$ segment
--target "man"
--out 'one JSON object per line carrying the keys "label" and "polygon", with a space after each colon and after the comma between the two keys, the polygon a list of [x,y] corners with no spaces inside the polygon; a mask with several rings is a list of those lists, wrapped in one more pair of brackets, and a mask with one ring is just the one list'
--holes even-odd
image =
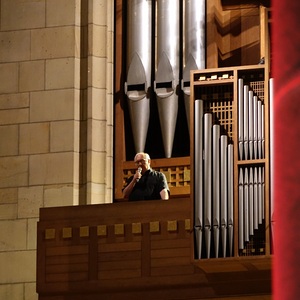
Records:
{"label": "man", "polygon": [[134,175],[129,178],[127,184],[123,190],[123,196],[131,201],[144,200],[155,200],[159,199],[168,200],[169,198],[169,190],[166,178],[164,174],[160,172],[151,169],[150,164],[150,157],[147,153],[141,152],[135,155],[134,161],[137,169]]}

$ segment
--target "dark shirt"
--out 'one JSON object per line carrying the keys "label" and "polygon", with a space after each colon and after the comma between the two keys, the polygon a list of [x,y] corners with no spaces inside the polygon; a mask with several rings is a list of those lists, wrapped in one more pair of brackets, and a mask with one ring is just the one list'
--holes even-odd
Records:
{"label": "dark shirt", "polygon": [[[166,178],[164,174],[160,172],[150,169],[146,171],[135,185],[130,195],[129,196],[129,200],[131,201],[146,200],[156,200],[161,199],[160,193],[163,189],[167,189],[169,193],[169,190]],[[132,181],[133,177],[132,175],[128,180],[126,186]]]}

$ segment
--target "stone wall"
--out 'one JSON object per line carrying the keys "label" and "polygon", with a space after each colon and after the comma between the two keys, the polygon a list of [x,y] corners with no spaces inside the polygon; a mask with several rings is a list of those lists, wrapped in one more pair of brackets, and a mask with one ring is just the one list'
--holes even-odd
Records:
{"label": "stone wall", "polygon": [[102,203],[112,202],[113,86],[113,0],[0,0],[0,200],[0,299],[18,300],[22,299],[29,300],[38,299],[35,291],[36,269],[36,226],[39,216],[39,207]]}

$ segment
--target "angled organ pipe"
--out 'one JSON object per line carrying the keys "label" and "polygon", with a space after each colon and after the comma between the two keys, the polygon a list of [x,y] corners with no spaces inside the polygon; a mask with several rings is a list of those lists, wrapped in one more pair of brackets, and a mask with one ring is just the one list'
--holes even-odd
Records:
{"label": "angled organ pipe", "polygon": [[190,109],[190,70],[205,69],[205,17],[206,13],[205,6],[205,0],[185,0],[184,3],[185,4],[184,9],[185,13],[184,16],[184,60],[183,77],[181,83],[181,87],[184,93],[184,97],[185,107],[188,125],[189,127],[190,121],[190,117],[189,113]]}
{"label": "angled organ pipe", "polygon": [[212,114],[206,112],[204,115],[204,222],[205,240],[206,246],[207,258],[210,258],[211,240],[212,216]]}
{"label": "angled organ pipe", "polygon": [[179,80],[179,52],[180,48],[179,41],[179,0],[157,0],[157,69],[155,77],[154,88],[157,98],[158,110],[162,134],[165,155],[167,158],[171,158],[178,110],[178,96],[177,92]]}
{"label": "angled organ pipe", "polygon": [[203,220],[203,160],[203,101],[196,99],[195,102],[195,148],[195,171],[194,180],[195,184],[194,191],[195,195],[194,199],[195,203],[195,213],[194,217],[195,219],[194,223],[195,229],[196,251],[196,258],[200,259],[202,252],[202,245],[203,227],[204,229]]}
{"label": "angled organ pipe", "polygon": [[127,96],[132,130],[135,147],[136,152],[144,151],[149,123],[150,113],[150,102],[148,90],[151,84],[151,38],[152,34],[151,30],[152,14],[152,1],[144,0],[127,0],[127,7],[128,12],[127,35],[127,81],[125,84],[125,92]]}
{"label": "angled organ pipe", "polygon": [[[213,177],[213,184],[212,182],[213,190],[213,231],[214,239],[215,257],[218,258],[219,246],[219,237],[221,224],[220,221],[220,182],[222,182],[222,176],[220,177],[220,125],[216,124],[213,127],[213,152],[212,163],[213,171],[212,169]],[[222,187],[221,192],[222,194]],[[222,159],[221,162],[222,165]]]}

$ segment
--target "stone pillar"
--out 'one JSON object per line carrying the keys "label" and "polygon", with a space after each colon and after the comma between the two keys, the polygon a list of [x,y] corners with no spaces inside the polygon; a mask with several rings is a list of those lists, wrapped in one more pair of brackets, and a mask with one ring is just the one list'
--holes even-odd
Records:
{"label": "stone pillar", "polygon": [[0,186],[0,299],[18,300],[23,299],[38,299],[35,291],[36,269],[36,226],[39,215],[39,208],[44,207],[112,202],[112,175],[113,105],[112,89],[113,67],[113,0],[42,0],[36,1],[0,0]]}

